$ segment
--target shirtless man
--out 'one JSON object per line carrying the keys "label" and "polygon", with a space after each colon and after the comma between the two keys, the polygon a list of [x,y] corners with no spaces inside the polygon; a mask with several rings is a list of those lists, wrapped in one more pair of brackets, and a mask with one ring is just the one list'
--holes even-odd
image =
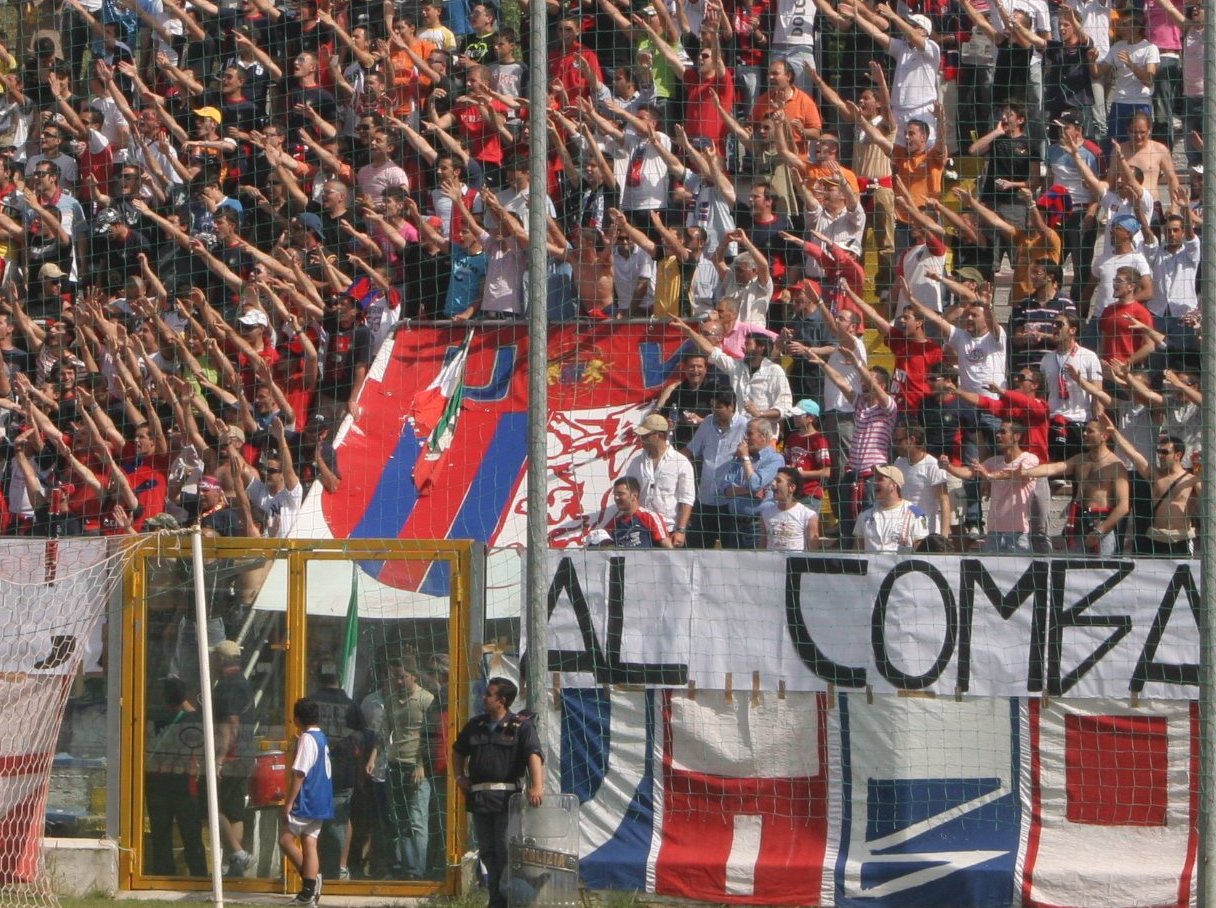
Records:
{"label": "shirtless man", "polygon": [[1169,198],[1177,204],[1180,197],[1185,207],[1185,196],[1175,171],[1170,151],[1165,145],[1151,138],[1152,130],[1151,115],[1138,113],[1131,118],[1129,139],[1121,144],[1120,148],[1124,159],[1130,167],[1139,168],[1143,174],[1142,187],[1155,194],[1162,176],[1166,179],[1169,191]]}
{"label": "shirtless man", "polygon": [[1116,555],[1117,526],[1129,510],[1129,484],[1126,469],[1110,447],[1111,429],[1098,419],[1089,419],[1083,428],[1083,451],[1063,462],[1052,462],[1029,469],[1015,468],[1007,473],[991,474],[991,479],[1057,477],[1071,479],[1076,489],[1074,500],[1070,507],[1065,533],[1068,550],[1072,553],[1111,557]]}
{"label": "shirtless man", "polygon": [[592,228],[579,228],[574,233],[574,244],[570,257],[575,287],[581,311],[590,317],[607,318],[613,304],[612,248],[600,231]]}
{"label": "shirtless man", "polygon": [[1150,482],[1152,491],[1151,523],[1144,535],[1134,537],[1135,554],[1175,558],[1187,558],[1193,555],[1192,510],[1198,499],[1199,479],[1183,467],[1186,448],[1185,443],[1175,436],[1161,435],[1156,444],[1156,462],[1151,464],[1124,435],[1117,430],[1107,416],[1104,421],[1118,448],[1133,465],[1139,475]]}

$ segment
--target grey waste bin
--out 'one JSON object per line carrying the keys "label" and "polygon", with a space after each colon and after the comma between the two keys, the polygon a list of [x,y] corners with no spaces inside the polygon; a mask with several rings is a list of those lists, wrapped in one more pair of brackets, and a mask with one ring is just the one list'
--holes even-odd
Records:
{"label": "grey waste bin", "polygon": [[578,828],[579,806],[577,797],[572,794],[545,794],[543,804],[535,809],[528,805],[526,794],[513,795],[509,805],[507,890],[508,904],[514,908],[529,906],[552,906],[556,908],[574,908],[579,905],[578,878]]}

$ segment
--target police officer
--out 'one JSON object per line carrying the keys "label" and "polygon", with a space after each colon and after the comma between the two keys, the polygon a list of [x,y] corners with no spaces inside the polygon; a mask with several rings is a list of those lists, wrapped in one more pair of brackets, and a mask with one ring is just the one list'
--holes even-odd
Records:
{"label": "police officer", "polygon": [[541,806],[543,793],[543,755],[537,731],[528,719],[509,710],[519,691],[509,679],[495,678],[489,681],[483,699],[484,713],[466,723],[453,746],[457,784],[465,796],[468,810],[472,813],[482,861],[487,869],[491,908],[506,908],[507,896],[501,879],[507,865],[507,809],[511,795],[520,790],[520,782],[526,771],[529,777],[528,800],[532,807]]}

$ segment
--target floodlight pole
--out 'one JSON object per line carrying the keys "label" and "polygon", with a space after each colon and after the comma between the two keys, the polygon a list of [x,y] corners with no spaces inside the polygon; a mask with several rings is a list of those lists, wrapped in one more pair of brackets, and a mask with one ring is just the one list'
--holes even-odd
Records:
{"label": "floodlight pole", "polygon": [[[1213,606],[1212,592],[1216,587],[1216,492],[1210,475],[1202,487],[1200,534],[1200,689],[1200,772],[1198,902],[1200,908],[1216,908],[1216,726],[1216,610]],[[1216,224],[1203,228],[1201,256],[1206,272],[1200,291],[1201,323],[1201,386],[1204,400],[1201,409],[1203,471],[1211,474],[1216,450],[1216,292],[1216,275],[1212,272],[1216,259],[1216,228]],[[1205,10],[1204,49],[1204,82],[1206,90],[1203,101],[1203,203],[1205,217],[1216,210],[1216,27],[1216,0],[1203,0]]]}
{"label": "floodlight pole", "polygon": [[530,65],[528,123],[529,127],[530,185],[528,198],[529,268],[528,317],[529,330],[528,359],[528,467],[526,577],[527,665],[528,702],[540,740],[545,742],[545,712],[540,706],[547,670],[547,557],[548,540],[547,475],[548,402],[547,385],[547,318],[548,150],[547,145],[548,123],[547,11],[546,0],[529,0]]}

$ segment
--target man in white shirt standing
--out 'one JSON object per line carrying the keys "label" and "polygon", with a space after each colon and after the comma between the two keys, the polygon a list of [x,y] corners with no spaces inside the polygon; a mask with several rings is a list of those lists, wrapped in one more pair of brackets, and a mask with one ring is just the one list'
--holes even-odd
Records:
{"label": "man in white shirt standing", "polygon": [[[263,516],[264,535],[269,538],[285,538],[290,534],[302,503],[303,488],[295,470],[290,450],[285,437],[285,427],[277,415],[271,420],[270,430],[275,442],[275,449],[262,453],[257,470],[240,458],[241,468],[251,506]],[[230,448],[230,457],[237,449],[233,443]]]}
{"label": "man in white shirt standing", "polygon": [[674,547],[684,547],[695,499],[695,477],[692,465],[688,458],[669,445],[670,424],[664,416],[652,412],[633,430],[641,441],[642,449],[627,465],[625,475],[637,479],[640,487],[640,505],[656,514],[663,520]]}
{"label": "man in white shirt standing", "polygon": [[[924,314],[926,321],[935,325],[946,337],[946,345],[954,350],[958,364],[961,389],[996,400],[999,396],[991,388],[1005,389],[1007,378],[1007,357],[1005,333],[993,316],[991,290],[981,293],[978,302],[968,305],[960,321],[963,327],[956,326],[918,301],[912,303]],[[973,409],[963,413],[964,444],[962,453],[965,464],[980,461],[992,454],[996,431],[1000,426],[999,418],[985,410]],[[964,484],[965,498],[964,533],[973,540],[982,536],[982,510],[979,481],[973,479]]]}
{"label": "man in white shirt standing", "polygon": [[902,499],[903,474],[898,468],[888,465],[874,467],[875,479],[875,505],[859,514],[854,530],[854,537],[858,548],[866,552],[912,552],[917,543],[929,535],[926,519],[920,508]]}

